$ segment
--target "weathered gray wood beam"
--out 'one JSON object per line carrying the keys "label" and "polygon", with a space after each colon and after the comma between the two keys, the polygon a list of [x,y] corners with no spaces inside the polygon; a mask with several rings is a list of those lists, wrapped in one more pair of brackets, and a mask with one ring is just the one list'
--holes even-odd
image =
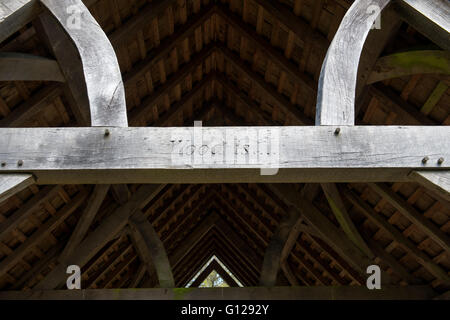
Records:
{"label": "weathered gray wood beam", "polygon": [[437,195],[443,198],[448,201],[450,201],[450,171],[413,171],[409,176],[411,180],[417,182],[421,184],[425,187],[433,192],[437,193]]}
{"label": "weathered gray wood beam", "polygon": [[283,250],[287,243],[293,230],[293,228],[300,217],[299,211],[291,207],[288,211],[282,218],[273,235],[265,252],[263,264],[260,279],[260,286],[269,287],[275,286],[279,269],[280,267]]}
{"label": "weathered gray wood beam", "polygon": [[64,263],[73,253],[86,235],[107,193],[111,185],[96,185],[89,198],[83,213],[80,218],[65,247],[58,259],[59,263]]}
{"label": "weathered gray wood beam", "polygon": [[376,5],[381,11],[391,0],[356,0],[345,15],[329,48],[323,64],[319,81],[318,98],[316,110],[316,125],[353,125],[355,121],[355,99],[357,80],[359,62],[364,44],[368,35],[377,16],[368,10],[369,5]]}
{"label": "weathered gray wood beam", "polygon": [[59,67],[58,63],[54,60],[38,56],[27,54],[3,52],[0,55],[0,81],[51,81],[64,82],[65,80]]}
{"label": "weathered gray wood beam", "polygon": [[439,74],[450,75],[450,52],[442,50],[420,50],[418,51],[409,51],[396,53],[379,58],[374,67],[367,82],[369,84],[389,79],[408,76],[418,74]]}
{"label": "weathered gray wood beam", "polygon": [[273,287],[269,288],[259,287],[229,288],[193,288],[189,290],[182,288],[169,289],[165,288],[142,289],[138,290],[130,289],[98,289],[76,290],[58,290],[40,291],[36,290],[22,291],[0,291],[0,300],[6,300],[74,300],[168,300],[172,299],[195,300],[314,300],[372,300],[376,299],[387,300],[397,299],[401,300],[424,299],[432,299],[438,295],[427,286],[384,286],[379,290],[369,290],[364,286],[320,287],[322,286],[306,287]]}
{"label": "weathered gray wood beam", "polygon": [[[39,0],[3,0],[0,4],[0,43],[7,39],[11,35],[18,31],[28,23],[35,19],[43,10]],[[90,7],[95,4],[98,0],[83,0],[84,5]]]}
{"label": "weathered gray wood beam", "polygon": [[401,18],[407,22],[430,39],[446,50],[450,50],[450,43],[449,39],[450,27],[450,3],[446,0],[434,0],[430,1],[422,0],[397,0],[395,2],[397,11]]}
{"label": "weathered gray wood beam", "polygon": [[[112,46],[104,32],[100,26],[95,20],[81,0],[67,0],[63,2],[56,0],[40,0],[41,2],[56,19],[70,37],[76,47],[81,59],[86,89],[87,100],[89,104],[91,124],[93,126],[112,126],[125,127],[128,125],[125,101],[125,93],[120,70],[116,56]],[[71,13],[66,8],[70,6],[73,10],[75,7],[79,15],[79,25],[72,25]],[[68,77],[67,68],[62,67],[67,79]],[[46,29],[52,28],[50,23]]]}
{"label": "weathered gray wood beam", "polygon": [[69,264],[75,264],[81,267],[112,239],[126,226],[130,215],[136,211],[141,209],[154,197],[160,192],[163,186],[159,185],[144,185],[139,188],[125,205],[119,207],[109,216],[104,219],[100,225],[81,242],[77,249],[66,259],[65,263],[58,264],[36,287],[38,289],[54,289],[63,282],[66,277],[66,269]]}
{"label": "weathered gray wood beam", "polygon": [[343,195],[349,200],[369,219],[381,228],[388,232],[394,241],[407,251],[413,255],[420,264],[438,279],[445,282],[450,283],[450,277],[445,270],[444,270],[431,259],[426,253],[422,251],[411,241],[370,206],[359,197],[352,191],[343,188]]}
{"label": "weathered gray wood beam", "polygon": [[[356,117],[361,106],[359,105],[361,94],[362,96],[366,85],[370,83],[368,80],[380,55],[385,48],[387,43],[395,36],[396,32],[401,26],[401,21],[390,4],[381,12],[381,14],[378,18],[380,23],[379,28],[372,29],[369,33],[363,47],[359,62],[355,96],[356,104],[355,115]],[[372,15],[376,13],[376,11],[372,11]],[[368,11],[371,8],[367,8]]]}
{"label": "weathered gray wood beam", "polygon": [[363,252],[370,258],[373,259],[374,255],[373,253],[364,240],[353,222],[342,200],[340,193],[335,184],[329,183],[322,183],[321,186],[327,199],[331,209],[340,225],[343,230],[350,240]]}
{"label": "weathered gray wood beam", "polygon": [[[204,149],[210,150],[211,161],[195,164],[187,157],[180,157],[176,150],[181,146],[189,147],[193,142],[194,127],[164,128],[109,128],[109,135],[105,135],[105,128],[0,128],[0,161],[6,164],[0,168],[0,173],[33,173],[40,184],[91,183],[123,183],[212,182],[268,182],[272,181],[287,182],[410,181],[408,177],[410,171],[425,168],[422,160],[425,155],[433,155],[426,165],[427,170],[450,170],[450,161],[439,164],[437,158],[450,158],[450,128],[445,126],[432,127],[342,126],[338,135],[333,127],[323,126],[305,127],[285,127],[224,127],[214,128],[204,127],[201,131],[203,138]],[[270,159],[253,154],[255,161],[224,161],[227,153],[245,149],[248,144],[256,149],[267,146],[266,136],[279,137],[280,144],[275,143]],[[232,151],[214,146],[225,142],[227,134],[250,139],[240,139]],[[269,165],[281,168],[277,175],[259,176],[259,169]],[[174,138],[182,140],[179,145],[174,145]],[[20,167],[15,165],[19,159],[23,161]],[[260,133],[260,138],[248,132]],[[263,130],[263,138],[259,130]]]}
{"label": "weathered gray wood beam", "polygon": [[150,272],[152,269],[148,264],[152,263],[156,271],[160,287],[165,288],[171,288],[175,287],[175,284],[170,264],[164,245],[153,227],[140,209],[129,218],[129,223],[131,231],[131,234],[137,246],[136,250],[141,258],[141,260],[147,264],[147,270]]}
{"label": "weathered gray wood beam", "polygon": [[447,252],[450,252],[450,238],[431,221],[426,218],[411,205],[386,185],[381,183],[369,183],[369,186],[383,198],[385,199],[395,208],[407,218],[416,226],[423,232],[432,239]]}
{"label": "weathered gray wood beam", "polygon": [[2,202],[29,186],[35,183],[35,179],[32,174],[20,173],[16,173],[14,174],[0,174],[0,202]]}

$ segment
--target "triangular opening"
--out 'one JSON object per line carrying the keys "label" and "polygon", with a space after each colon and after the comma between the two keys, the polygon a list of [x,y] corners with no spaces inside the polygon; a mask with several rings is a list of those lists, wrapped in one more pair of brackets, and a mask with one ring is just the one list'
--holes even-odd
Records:
{"label": "triangular opening", "polygon": [[210,272],[210,274],[203,281],[199,286],[199,288],[205,288],[224,287],[229,287],[228,283],[224,280],[220,274],[215,270],[214,270]]}
{"label": "triangular opening", "polygon": [[185,287],[199,287],[203,288],[212,287],[223,287],[236,286],[243,287],[242,283],[235,276],[214,254],[201,269],[197,273],[192,279]]}

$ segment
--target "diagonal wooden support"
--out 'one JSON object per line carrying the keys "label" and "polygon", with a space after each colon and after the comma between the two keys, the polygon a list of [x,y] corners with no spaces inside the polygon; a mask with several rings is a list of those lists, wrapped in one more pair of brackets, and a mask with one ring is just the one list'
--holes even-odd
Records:
{"label": "diagonal wooden support", "polygon": [[362,275],[366,274],[367,267],[374,263],[366,255],[362,253],[358,247],[346,237],[344,233],[332,224],[314,205],[308,201],[300,198],[294,190],[287,185],[283,185],[273,185],[272,189],[276,192],[279,197],[299,210],[302,217],[312,226],[318,231],[322,239],[350,264],[358,273]]}
{"label": "diagonal wooden support", "polygon": [[169,260],[163,244],[155,230],[142,211],[138,211],[131,216],[128,223],[129,223],[131,231],[131,235],[134,239],[134,243],[138,246],[136,249],[142,261],[146,264],[148,273],[150,272],[154,265],[158,278],[160,287],[165,288],[171,288],[175,287],[175,284]]}
{"label": "diagonal wooden support", "polygon": [[92,233],[81,242],[77,249],[66,259],[66,263],[61,263],[54,268],[36,287],[42,289],[53,289],[57,287],[63,282],[66,277],[66,269],[69,264],[75,264],[81,267],[91,258],[118,233],[126,226],[130,215],[136,211],[141,209],[154,197],[162,190],[163,185],[144,185],[139,188],[125,205],[119,207],[109,216],[103,220],[102,224],[95,229]]}
{"label": "diagonal wooden support", "polygon": [[401,0],[399,1],[395,1],[397,11],[401,18],[407,22],[430,39],[446,50],[450,50],[450,43],[448,39],[450,31],[450,4],[448,0],[434,0],[430,1],[424,0]]}
{"label": "diagonal wooden support", "polygon": [[363,252],[371,259],[373,259],[374,255],[370,248],[369,248],[357,229],[352,220],[343,202],[338,189],[335,184],[327,183],[322,183],[321,185],[330,206],[335,216],[341,227],[350,240]]}
{"label": "diagonal wooden support", "polygon": [[110,185],[96,185],[93,191],[88,200],[85,208],[83,213],[78,222],[72,234],[63,251],[57,260],[61,263],[64,263],[73,253],[86,235],[107,193],[109,189]]}
{"label": "diagonal wooden support", "polygon": [[34,179],[33,175],[24,173],[19,173],[15,174],[0,174],[0,203],[29,186],[35,183],[35,179]]}
{"label": "diagonal wooden support", "polygon": [[450,201],[450,171],[413,171],[409,176],[412,180],[421,184],[428,189],[434,192],[439,196],[448,201]]}
{"label": "diagonal wooden support", "polygon": [[413,223],[423,232],[426,234],[445,250],[445,251],[450,252],[450,238],[431,221],[426,218],[411,205],[386,185],[381,183],[369,183],[369,186],[382,197],[386,200],[401,213]]}
{"label": "diagonal wooden support", "polygon": [[300,217],[299,211],[292,207],[290,207],[287,213],[282,218],[270,241],[265,253],[264,258],[260,279],[260,285],[268,287],[275,286],[282,258],[282,253],[287,244],[289,239],[294,239],[294,244],[296,239],[297,238],[291,237],[294,228]]}

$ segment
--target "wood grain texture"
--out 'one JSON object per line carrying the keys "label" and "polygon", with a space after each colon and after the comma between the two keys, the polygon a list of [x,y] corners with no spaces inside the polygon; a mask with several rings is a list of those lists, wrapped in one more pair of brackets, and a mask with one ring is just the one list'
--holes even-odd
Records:
{"label": "wood grain texture", "polygon": [[[59,22],[70,37],[77,48],[80,55],[83,68],[88,98],[91,114],[91,126],[110,126],[125,127],[128,125],[125,101],[125,92],[120,70],[116,56],[112,46],[104,32],[100,26],[95,20],[81,0],[67,0],[63,2],[56,0],[41,0],[42,4],[46,7]],[[79,26],[72,25],[74,11],[80,19]],[[68,7],[72,8],[70,13],[67,9]]]}
{"label": "wood grain texture", "polygon": [[345,15],[329,48],[324,62],[322,68],[319,80],[318,97],[316,111],[316,125],[353,125],[355,121],[355,95],[359,61],[365,41],[372,26],[377,17],[372,11],[368,10],[369,7],[374,5],[382,10],[391,0],[356,0]]}
{"label": "wood grain texture", "polygon": [[[201,131],[203,142],[194,142],[194,127],[164,128],[109,128],[110,135],[105,136],[105,128],[0,128],[0,161],[5,162],[5,166],[0,167],[0,173],[34,173],[39,183],[134,183],[143,182],[152,183],[181,181],[185,183],[203,181],[229,182],[233,180],[237,182],[256,181],[309,181],[314,173],[315,180],[368,181],[373,180],[380,181],[405,180],[411,169],[450,170],[450,161],[436,162],[441,157],[450,160],[450,128],[446,126],[433,127],[349,126],[342,127],[338,136],[332,126],[309,126],[289,127],[204,127]],[[255,150],[267,147],[267,137],[279,137],[279,144],[274,143],[272,153],[260,155]],[[286,172],[271,176],[260,176],[257,169],[271,166],[279,168]],[[231,149],[222,148],[229,136],[240,137]],[[197,157],[196,164],[191,157],[179,157],[179,150],[189,151]],[[232,156],[231,161],[226,161],[226,155],[240,151],[245,157],[239,159]],[[22,167],[15,166],[17,159],[23,159]],[[425,165],[421,161],[427,154],[430,159]],[[328,177],[320,177],[320,172]],[[346,170],[344,175],[339,169]]]}
{"label": "wood grain texture", "polygon": [[0,174],[0,203],[4,201],[18,192],[35,183],[35,179],[31,174],[21,173],[15,174]]}
{"label": "wood grain texture", "polygon": [[421,50],[419,51],[410,51],[397,53],[382,57],[377,61],[367,82],[369,84],[376,82],[394,78],[409,76],[417,74],[439,74],[450,75],[450,52],[441,50]]}
{"label": "wood grain texture", "polygon": [[65,82],[65,79],[59,67],[58,63],[54,60],[28,54],[16,53],[2,53],[0,55],[0,81],[50,81]]}

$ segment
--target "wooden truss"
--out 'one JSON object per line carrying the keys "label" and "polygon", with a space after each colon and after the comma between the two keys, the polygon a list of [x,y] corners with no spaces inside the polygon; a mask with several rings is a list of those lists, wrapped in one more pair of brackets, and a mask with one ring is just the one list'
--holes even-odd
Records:
{"label": "wooden truss", "polygon": [[[270,127],[150,128],[128,127],[124,86],[113,47],[81,0],[8,0],[0,6],[0,42],[37,16],[61,68],[57,68],[54,61],[28,56],[5,56],[8,61],[20,59],[32,66],[26,70],[10,70],[7,75],[12,79],[35,79],[39,77],[32,69],[45,65],[48,71],[40,80],[66,81],[78,108],[77,117],[84,128],[0,128],[0,202],[31,184],[208,183],[241,182],[320,182],[346,237],[312,208],[300,210],[294,208],[309,208],[308,199],[299,199],[289,190],[276,186],[272,186],[293,208],[279,226],[266,254],[260,284],[273,287],[279,267],[288,271],[283,253],[292,247],[293,234],[306,227],[303,220],[313,227],[320,237],[327,239],[355,270],[362,273],[371,262],[373,254],[348,218],[336,188],[331,182],[349,182],[416,181],[440,194],[443,199],[450,200],[450,129],[445,126],[354,126],[356,99],[362,85],[357,73],[363,47],[376,16],[366,9],[371,5],[377,5],[381,10],[390,4],[391,0],[356,0],[347,12],[328,51],[320,76],[315,126]],[[142,260],[157,276],[161,287],[174,287],[174,281],[169,261],[160,240],[141,212],[144,203],[163,187],[158,185],[148,185],[142,187],[102,224],[98,232],[81,241],[92,219],[92,214],[86,213],[70,241],[70,245],[59,259],[60,263],[36,289],[54,289],[60,286],[65,276],[64,267],[67,263],[84,263],[96,249],[108,241],[127,224]],[[401,16],[445,49],[449,50],[450,6],[446,0],[400,0],[391,2]],[[360,297],[360,288],[348,295],[347,289],[273,289],[238,289],[240,298],[290,297],[294,295],[299,298]],[[0,298],[16,297],[33,298],[79,298],[80,294],[103,298],[111,297],[109,292],[64,293],[43,291],[31,293],[1,293]],[[217,145],[225,146],[227,135],[248,139],[234,139],[232,152],[245,150],[244,156],[250,157],[254,151],[256,160],[251,162],[225,161],[226,148],[217,149]],[[184,143],[191,148],[193,157],[210,158],[211,162],[186,162],[173,160],[176,143]],[[267,155],[276,157],[277,161],[268,163],[259,151],[266,141],[258,135],[261,131],[271,137],[279,137],[279,148],[267,150]],[[135,294],[124,292],[122,298],[171,298],[177,295],[156,289]],[[96,211],[110,186],[98,187],[90,199],[92,212]],[[414,216],[445,249],[450,249],[448,238]],[[66,10],[70,6],[78,10],[84,28],[73,28],[66,24],[71,14]],[[411,288],[408,294],[400,289],[386,289],[396,297],[424,297],[429,293]],[[376,81],[392,75],[387,57],[378,70],[368,81]],[[221,50],[231,61],[234,54],[219,46],[203,49],[204,55],[213,50]],[[437,267],[429,266],[442,280],[448,281],[448,275]],[[238,291],[212,292],[225,297],[235,298]],[[260,169],[280,169],[276,174],[260,175]],[[79,54],[81,64],[73,67],[69,64]],[[194,141],[199,131],[202,136],[202,145],[197,145]],[[194,291],[186,298],[203,298],[200,293]],[[14,261],[0,262],[0,272]],[[424,71],[396,70],[398,75]],[[431,66],[424,65],[425,71],[440,72]],[[70,44],[71,50],[63,50],[60,44]],[[423,54],[407,53],[418,60]],[[377,192],[387,192],[373,184]],[[218,78],[225,86],[227,79]],[[271,6],[270,2],[260,1],[266,6]],[[367,293],[368,298],[378,294]]]}

